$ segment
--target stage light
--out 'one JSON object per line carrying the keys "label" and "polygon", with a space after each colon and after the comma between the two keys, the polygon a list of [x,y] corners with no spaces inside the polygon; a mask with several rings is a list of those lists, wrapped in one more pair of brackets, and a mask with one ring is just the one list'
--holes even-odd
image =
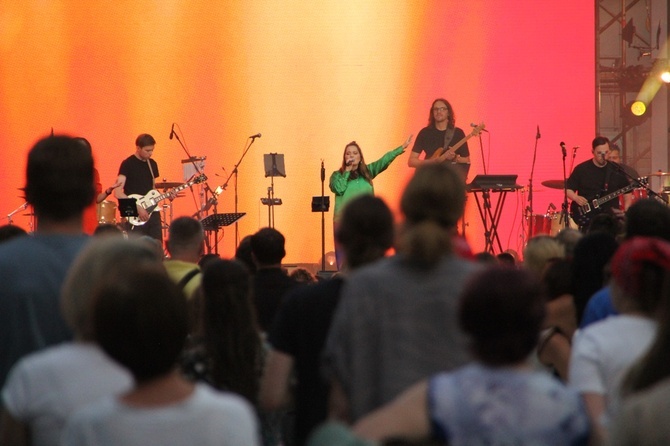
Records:
{"label": "stage light", "polygon": [[325,256],[319,259],[318,265],[321,266],[323,261],[325,271],[337,271],[336,255],[334,251],[325,252]]}
{"label": "stage light", "polygon": [[633,102],[631,106],[630,107],[631,113],[636,116],[642,116],[646,111],[646,104],[644,104],[644,102],[638,100],[638,101]]}
{"label": "stage light", "polygon": [[666,83],[670,83],[670,68],[663,70],[660,76],[661,80]]}

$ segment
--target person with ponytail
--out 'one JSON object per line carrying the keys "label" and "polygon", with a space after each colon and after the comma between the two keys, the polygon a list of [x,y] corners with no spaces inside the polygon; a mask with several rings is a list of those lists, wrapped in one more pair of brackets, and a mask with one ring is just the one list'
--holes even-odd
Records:
{"label": "person with ponytail", "polygon": [[460,367],[469,360],[466,341],[458,326],[456,316],[457,300],[465,282],[478,267],[455,254],[453,240],[457,223],[463,212],[465,200],[465,187],[460,174],[447,164],[435,163],[419,167],[405,189],[400,206],[405,219],[397,239],[397,254],[356,270],[346,280],[325,348],[324,368],[331,382],[331,416],[341,420],[354,421],[391,400],[412,384],[436,372]]}

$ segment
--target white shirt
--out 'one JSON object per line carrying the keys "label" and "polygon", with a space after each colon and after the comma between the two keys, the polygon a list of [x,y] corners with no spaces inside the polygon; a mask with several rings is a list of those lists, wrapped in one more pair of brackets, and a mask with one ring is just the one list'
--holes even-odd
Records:
{"label": "white shirt", "polygon": [[12,417],[30,427],[33,445],[38,446],[57,445],[67,418],[73,411],[102,397],[121,393],[130,389],[133,381],[129,373],[114,362],[95,344],[75,342],[61,344],[27,356],[18,362],[11,371],[2,393],[3,404]]}
{"label": "white shirt", "polygon": [[107,398],[84,408],[73,415],[64,429],[61,444],[65,446],[113,446],[121,445],[128,446],[152,444],[166,446],[199,445],[252,446],[260,444],[256,417],[250,405],[242,398],[232,394],[218,392],[203,384],[197,384],[192,396],[182,402],[161,407],[139,408],[126,405],[115,398]]}
{"label": "white shirt", "polygon": [[603,421],[605,425],[617,409],[619,404],[619,388],[623,378],[631,365],[643,355],[650,346],[656,334],[656,323],[651,319],[639,316],[617,315],[594,323],[577,332],[574,336],[569,368],[568,385],[581,393],[592,393],[601,394],[606,397],[606,413]]}

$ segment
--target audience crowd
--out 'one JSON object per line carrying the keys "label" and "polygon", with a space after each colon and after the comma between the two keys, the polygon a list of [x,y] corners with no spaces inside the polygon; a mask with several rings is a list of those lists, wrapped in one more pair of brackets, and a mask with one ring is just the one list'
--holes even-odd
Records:
{"label": "audience crowd", "polygon": [[233,260],[205,253],[205,233],[198,219],[179,216],[170,225],[164,249],[152,239],[128,236],[115,225],[102,225],[90,236],[83,234],[84,212],[96,198],[94,164],[90,146],[68,136],[56,135],[39,140],[28,153],[25,194],[36,215],[37,226],[31,235],[11,224],[0,228],[0,388],[0,445],[230,445],[297,446],[409,444],[438,445],[649,445],[670,444],[670,252],[670,207],[654,199],[637,200],[626,212],[623,223],[603,212],[583,233],[572,229],[530,238],[520,259],[516,252],[473,254],[456,229],[464,211],[466,191],[461,176],[448,165],[435,163],[419,167],[400,198],[401,220],[397,226],[388,205],[378,197],[363,195],[344,205],[335,236],[347,260],[345,268],[326,279],[299,268],[290,274],[281,264],[286,254],[284,236],[275,228],[263,228],[241,240]]}

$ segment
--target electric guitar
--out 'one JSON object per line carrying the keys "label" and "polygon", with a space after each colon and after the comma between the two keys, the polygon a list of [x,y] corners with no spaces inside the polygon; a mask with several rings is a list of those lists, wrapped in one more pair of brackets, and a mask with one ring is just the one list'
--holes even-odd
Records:
{"label": "electric guitar", "polygon": [[[147,194],[143,196],[136,194],[129,195],[129,198],[135,198],[138,205],[145,209],[150,215],[161,201],[195,184],[201,183],[207,180],[206,174],[201,174],[186,183],[176,187],[162,194],[154,189],[150,190]],[[127,217],[130,224],[134,226],[139,226],[144,225],[147,221],[143,221],[138,217]]]}
{"label": "electric guitar", "polygon": [[570,208],[570,214],[572,218],[579,227],[587,226],[593,217],[601,212],[600,206],[605,203],[610,201],[628,192],[641,186],[646,186],[648,182],[648,178],[646,177],[636,179],[638,180],[625,187],[602,197],[597,196],[586,204],[581,206],[575,201],[572,202]]}
{"label": "electric guitar", "polygon": [[[474,136],[478,136],[485,128],[485,124],[486,123],[482,122],[474,128],[471,132],[455,144],[452,146],[450,146],[446,149],[443,147],[437,149],[428,159],[435,159],[437,158],[447,151],[455,152],[459,148]],[[470,165],[469,163],[456,163],[455,158],[452,163],[459,167],[466,178],[469,171]]]}

